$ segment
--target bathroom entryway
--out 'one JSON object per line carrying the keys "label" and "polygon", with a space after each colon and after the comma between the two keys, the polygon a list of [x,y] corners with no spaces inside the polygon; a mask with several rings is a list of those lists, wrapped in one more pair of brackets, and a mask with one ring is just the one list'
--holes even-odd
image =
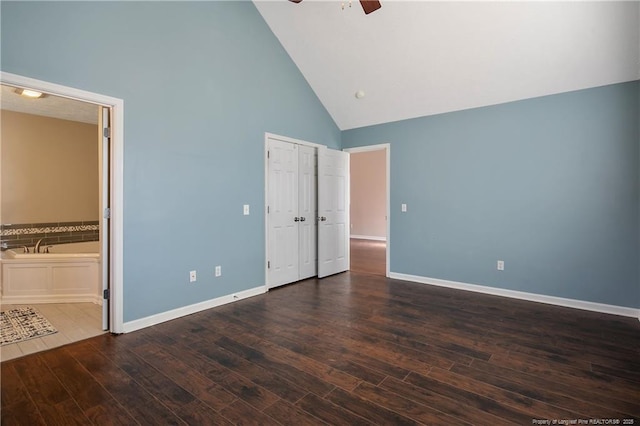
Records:
{"label": "bathroom entryway", "polygon": [[[51,159],[57,167],[57,174],[68,175],[80,166],[84,168],[93,167],[90,178],[67,178],[67,181],[94,187],[82,199],[90,201],[87,212],[74,216],[68,199],[77,189],[69,189],[49,204],[58,208],[53,219],[42,217],[22,219],[15,207],[23,207],[5,196],[17,189],[5,186],[0,207],[0,224],[5,224],[2,228],[2,246],[23,257],[3,251],[2,268],[13,261],[17,266],[42,262],[54,269],[52,275],[42,275],[47,284],[42,286],[42,279],[34,280],[34,285],[23,285],[26,275],[16,273],[12,270],[2,274],[0,283],[9,296],[0,299],[2,312],[25,306],[33,307],[56,328],[58,333],[2,345],[2,361],[95,336],[109,331],[122,333],[122,231],[121,227],[122,131],[121,127],[114,129],[114,121],[122,122],[122,100],[6,73],[2,73],[3,103],[3,130],[8,119],[15,118],[21,122],[31,119],[60,128],[62,133],[44,130],[42,136],[26,135],[34,128],[28,124],[24,138],[30,137],[35,141],[42,138],[51,144],[55,140],[69,142],[82,126],[94,126],[84,138],[87,143],[64,148],[73,154],[86,150],[81,146],[92,146],[94,160],[78,160],[68,167]],[[70,279],[72,268],[64,268],[67,256],[74,267],[83,262],[94,251],[84,251],[86,244],[95,244],[97,268],[95,285],[91,284],[91,292],[74,293],[77,288]],[[3,182],[13,185],[17,180],[6,173],[11,169],[4,160],[0,170],[0,189]],[[47,179],[36,179],[48,188],[62,185],[55,183],[56,173],[50,173]],[[26,259],[23,246],[29,247],[31,254],[37,245],[40,258]],[[66,249],[76,244],[82,248],[78,253]],[[28,90],[33,98],[25,102],[21,98]],[[12,286],[2,281],[13,281],[14,276],[18,278],[17,285]],[[42,216],[43,207],[36,206],[33,210]],[[55,264],[45,256],[54,252]],[[46,188],[41,196],[32,199],[45,198],[49,195]],[[0,143],[0,149],[8,147],[7,137],[4,144]],[[37,151],[30,150],[31,155],[37,158]],[[58,253],[56,244],[65,249]],[[65,131],[66,125],[77,126]],[[8,160],[3,149],[2,159]],[[16,102],[7,102],[11,96]],[[112,209],[114,199],[117,209]]]}
{"label": "bathroom entryway", "polygon": [[[109,139],[101,129],[109,127],[109,109],[98,105],[2,84],[2,133],[0,173],[1,202],[0,210],[2,246],[7,248],[2,254],[2,317],[10,317],[15,308],[33,308],[59,331],[53,334],[2,345],[2,360],[29,354],[100,334],[108,330],[108,304],[103,299],[103,273],[107,278],[109,245],[107,220],[101,213],[104,206],[109,206]],[[33,329],[28,316],[20,321],[28,321],[19,328]]]}

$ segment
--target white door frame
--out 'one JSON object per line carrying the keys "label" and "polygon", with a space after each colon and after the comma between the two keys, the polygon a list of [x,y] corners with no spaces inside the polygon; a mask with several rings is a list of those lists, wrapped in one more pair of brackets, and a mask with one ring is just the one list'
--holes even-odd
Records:
{"label": "white door frame", "polygon": [[264,222],[265,236],[264,240],[265,248],[264,271],[264,287],[265,291],[269,291],[268,273],[269,245],[268,213],[267,210],[269,198],[269,163],[268,158],[269,140],[274,139],[295,144],[318,148],[326,146],[319,144],[293,138],[265,132],[264,143],[264,196],[265,194],[263,211],[264,213]]}
{"label": "white door frame", "polygon": [[[390,277],[390,261],[391,239],[390,224],[391,220],[390,211],[390,143],[386,143],[380,144],[343,149],[343,151],[351,153],[351,154],[356,153],[368,152],[381,150],[385,150],[386,156],[386,219],[386,277]],[[349,235],[351,232],[349,228]]]}
{"label": "white door frame", "polygon": [[124,118],[124,100],[44,81],[5,72],[0,72],[0,83],[20,88],[29,88],[49,94],[112,108],[111,169],[111,186],[110,190],[111,208],[111,217],[110,240],[111,244],[110,263],[110,308],[111,312],[110,329],[112,333],[124,333],[123,324],[123,164],[124,134],[123,130]]}

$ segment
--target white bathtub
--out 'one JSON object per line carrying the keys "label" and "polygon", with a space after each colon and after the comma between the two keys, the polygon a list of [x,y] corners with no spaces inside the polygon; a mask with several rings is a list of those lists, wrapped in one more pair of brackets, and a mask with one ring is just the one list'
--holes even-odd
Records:
{"label": "white bathtub", "polygon": [[56,245],[52,246],[41,246],[41,250],[43,250],[47,247],[49,247],[49,253],[34,253],[34,247],[29,247],[29,253],[24,253],[24,249],[20,248],[11,249],[4,252],[3,259],[28,259],[32,260],[39,259],[68,258],[99,258],[100,253],[100,244],[97,240],[92,242],[82,242]]}
{"label": "white bathtub", "polygon": [[2,278],[0,292],[2,303],[20,304],[35,303],[59,303],[88,302],[101,303],[100,264],[99,242],[84,242],[58,245],[50,248],[50,253],[23,253],[23,249],[16,249],[6,250],[2,255]]}

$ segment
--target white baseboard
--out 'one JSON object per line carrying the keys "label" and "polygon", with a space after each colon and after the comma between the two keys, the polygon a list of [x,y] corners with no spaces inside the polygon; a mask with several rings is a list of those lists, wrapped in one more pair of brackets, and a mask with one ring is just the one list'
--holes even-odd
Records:
{"label": "white baseboard", "polygon": [[61,294],[57,295],[38,295],[6,296],[2,296],[0,299],[0,304],[13,304],[17,305],[36,304],[69,303],[92,303],[100,305],[102,304],[102,297],[95,295],[68,295]]}
{"label": "white baseboard", "polygon": [[407,281],[474,292],[542,303],[585,310],[628,317],[632,317],[640,319],[640,309],[598,303],[531,293],[485,286],[439,279],[406,274],[391,272],[390,278]]}
{"label": "white baseboard", "polygon": [[140,319],[123,323],[123,332],[127,333],[175,319],[188,315],[212,308],[265,293],[267,290],[265,286],[261,286],[250,289],[198,303],[156,314]]}
{"label": "white baseboard", "polygon": [[351,233],[350,238],[355,239],[373,240],[376,241],[386,241],[386,237],[382,236],[374,236],[360,235],[356,235],[352,234]]}

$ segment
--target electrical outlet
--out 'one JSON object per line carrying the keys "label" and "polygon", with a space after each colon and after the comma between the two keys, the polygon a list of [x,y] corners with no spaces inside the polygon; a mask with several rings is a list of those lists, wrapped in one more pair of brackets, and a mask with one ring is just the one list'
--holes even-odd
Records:
{"label": "electrical outlet", "polygon": [[502,271],[504,271],[504,266],[505,268],[504,261],[502,260],[498,260],[497,263],[497,270]]}
{"label": "electrical outlet", "polygon": [[197,278],[197,274],[195,270],[191,270],[189,274],[189,281],[192,282],[196,282]]}
{"label": "electrical outlet", "polygon": [[222,275],[221,266],[216,266],[215,269],[215,276],[218,277]]}

